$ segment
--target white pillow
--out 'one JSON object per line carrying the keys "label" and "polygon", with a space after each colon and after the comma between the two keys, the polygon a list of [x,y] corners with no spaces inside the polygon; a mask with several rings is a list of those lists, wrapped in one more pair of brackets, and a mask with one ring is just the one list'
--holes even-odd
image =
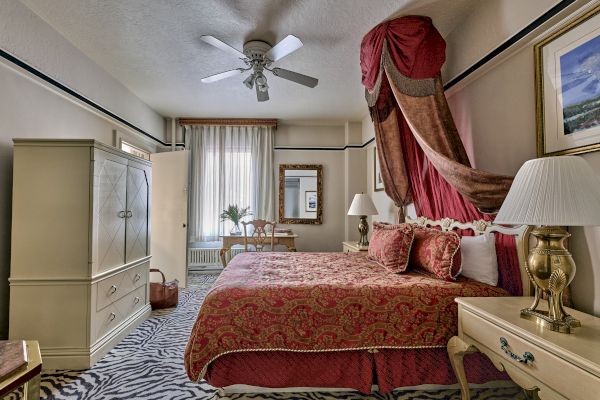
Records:
{"label": "white pillow", "polygon": [[498,282],[498,266],[495,245],[495,238],[493,233],[488,233],[477,236],[465,236],[461,238],[461,255],[462,259],[461,270],[461,275],[489,285],[497,286]]}

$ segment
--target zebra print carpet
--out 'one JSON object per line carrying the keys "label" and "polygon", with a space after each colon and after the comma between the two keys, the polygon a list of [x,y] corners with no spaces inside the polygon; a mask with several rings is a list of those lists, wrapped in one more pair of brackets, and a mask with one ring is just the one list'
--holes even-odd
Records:
{"label": "zebra print carpet", "polygon": [[[162,400],[191,399],[236,400],[246,399],[261,400],[269,399],[286,400],[331,400],[336,399],[357,400],[374,399],[383,400],[460,399],[460,392],[456,390],[423,391],[417,390],[395,391],[386,395],[362,395],[354,392],[322,393],[240,394],[226,396],[203,381],[196,383],[190,382],[185,373],[183,365],[183,352],[190,332],[202,300],[218,275],[193,274],[188,281],[189,289],[181,290],[179,306],[174,309],[153,311],[151,316],[111,351],[91,369],[82,371],[59,371],[44,373],[42,377],[41,390],[42,399],[72,400],[79,399],[101,400],[134,399]],[[472,399],[481,400],[523,399],[520,389],[514,388],[476,389],[472,390]],[[21,397],[19,393],[13,393],[6,399],[15,400]]]}

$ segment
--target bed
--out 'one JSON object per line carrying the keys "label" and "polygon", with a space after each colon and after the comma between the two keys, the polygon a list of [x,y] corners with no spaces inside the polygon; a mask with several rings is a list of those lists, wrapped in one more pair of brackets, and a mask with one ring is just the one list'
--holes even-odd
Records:
{"label": "bed", "polygon": [[[354,389],[368,394],[374,387],[384,393],[399,387],[430,385],[448,385],[456,383],[446,352],[446,341],[457,333],[457,314],[456,297],[485,296],[508,296],[508,290],[460,277],[454,282],[443,281],[418,271],[395,274],[367,258],[365,252],[351,253],[247,253],[236,256],[217,280],[205,299],[191,334],[185,354],[185,365],[189,377],[194,381],[205,378],[212,386],[239,389],[241,385],[278,391],[288,388],[320,390],[324,388]],[[436,222],[421,218],[407,222],[447,230],[459,229],[464,233],[477,234],[492,232],[514,236],[519,261],[522,265],[529,234],[524,228],[508,228],[481,221],[470,224],[463,224],[447,219]],[[480,354],[470,355],[468,377],[473,384],[509,379]],[[530,289],[526,283],[522,293],[528,295]],[[530,282],[525,276],[518,276],[520,282]]]}

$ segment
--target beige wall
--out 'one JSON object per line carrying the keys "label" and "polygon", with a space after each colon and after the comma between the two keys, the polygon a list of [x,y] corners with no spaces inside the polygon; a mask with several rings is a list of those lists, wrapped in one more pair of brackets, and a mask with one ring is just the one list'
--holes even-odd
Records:
{"label": "beige wall", "polygon": [[446,54],[448,62],[444,66],[442,75],[446,78],[454,77],[465,70],[503,42],[555,5],[561,1],[557,0],[537,0],[533,1],[497,0],[484,0],[476,3],[476,7],[471,12],[466,19],[462,21],[458,27],[454,29],[446,39],[448,44]]}
{"label": "beige wall", "polygon": [[[588,2],[578,1],[574,5],[516,45],[498,61],[494,61],[481,72],[447,92],[448,100],[459,130],[467,147],[472,147],[471,155],[477,167],[496,172],[514,175],[525,160],[536,158],[533,45],[544,33],[556,26],[558,20],[563,19]],[[450,54],[447,71],[459,71],[474,58],[473,54],[484,54],[489,45],[481,44],[489,39],[480,33],[487,30],[473,26],[488,26],[509,36],[528,23],[520,18],[521,6],[507,13],[487,13],[482,10],[475,10],[468,21],[461,25],[447,38]],[[572,285],[574,301],[578,309],[600,315],[600,227],[587,228],[571,228],[572,233],[571,248],[578,270]],[[528,3],[523,9],[531,17],[540,14],[549,7],[549,1],[534,2],[517,2],[521,5]],[[582,155],[600,175],[600,152]],[[499,3],[495,1],[479,3],[484,7]],[[499,42],[504,35],[498,35],[494,40]],[[511,16],[520,22],[515,24]]]}
{"label": "beige wall", "polygon": [[[136,134],[57,92],[9,63],[0,61],[0,339],[5,338],[8,332],[8,284],[10,253],[12,176],[12,138],[91,138],[113,145],[113,131],[118,130],[127,138],[134,142],[148,143]],[[119,115],[129,119],[135,124],[160,137],[164,134],[163,119],[120,84],[93,63],[18,1],[1,0],[0,25],[0,48],[13,54],[76,90],[82,89],[84,94]]]}
{"label": "beige wall", "polygon": [[49,25],[18,0],[1,0],[0,5],[0,48],[10,53],[65,85],[73,89],[160,139],[164,141],[164,118],[153,110],[124,86],[86,56]]}
{"label": "beige wall", "polygon": [[[275,173],[278,177],[279,164],[323,164],[323,225],[294,224],[289,226],[299,235],[297,242],[297,251],[341,251],[342,247],[341,242],[348,239],[357,240],[358,233],[355,226],[358,222],[356,217],[348,217],[346,214],[354,193],[365,191],[366,180],[364,175],[365,161],[363,149],[341,149],[347,144],[361,144],[361,122],[352,122],[322,125],[318,121],[279,125],[275,137],[275,147],[307,148],[291,150],[283,149],[275,150]],[[328,150],[310,150],[315,147],[322,148],[335,148]],[[277,189],[276,204],[279,200]]]}
{"label": "beige wall", "polygon": [[[369,218],[370,222],[375,221],[397,223],[397,215],[398,209],[393,202],[384,191],[374,191],[374,161],[375,142],[374,142],[364,148],[366,155],[366,182],[367,192],[371,197],[379,213],[378,215]],[[362,121],[362,137],[363,143],[367,143],[370,139],[374,138],[375,133],[373,123],[369,114]]]}

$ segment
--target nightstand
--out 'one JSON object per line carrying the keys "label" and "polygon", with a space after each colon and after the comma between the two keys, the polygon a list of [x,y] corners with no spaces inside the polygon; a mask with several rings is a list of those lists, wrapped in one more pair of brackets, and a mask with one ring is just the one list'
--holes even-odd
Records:
{"label": "nightstand", "polygon": [[357,242],[348,242],[344,241],[343,243],[342,241],[343,247],[343,252],[353,252],[368,251],[368,246],[366,247],[360,247]]}
{"label": "nightstand", "polygon": [[597,398],[600,391],[600,319],[568,308],[569,313],[581,321],[582,326],[570,334],[555,332],[545,329],[533,322],[520,317],[520,310],[529,307],[533,301],[533,297],[472,297],[455,299],[459,306],[458,316],[459,334],[449,340],[447,348],[450,359],[461,387],[463,400],[469,400],[469,390],[463,366],[463,358],[465,354],[479,351],[489,357],[498,369],[504,369],[515,382],[535,398],[546,399],[588,399]]}

